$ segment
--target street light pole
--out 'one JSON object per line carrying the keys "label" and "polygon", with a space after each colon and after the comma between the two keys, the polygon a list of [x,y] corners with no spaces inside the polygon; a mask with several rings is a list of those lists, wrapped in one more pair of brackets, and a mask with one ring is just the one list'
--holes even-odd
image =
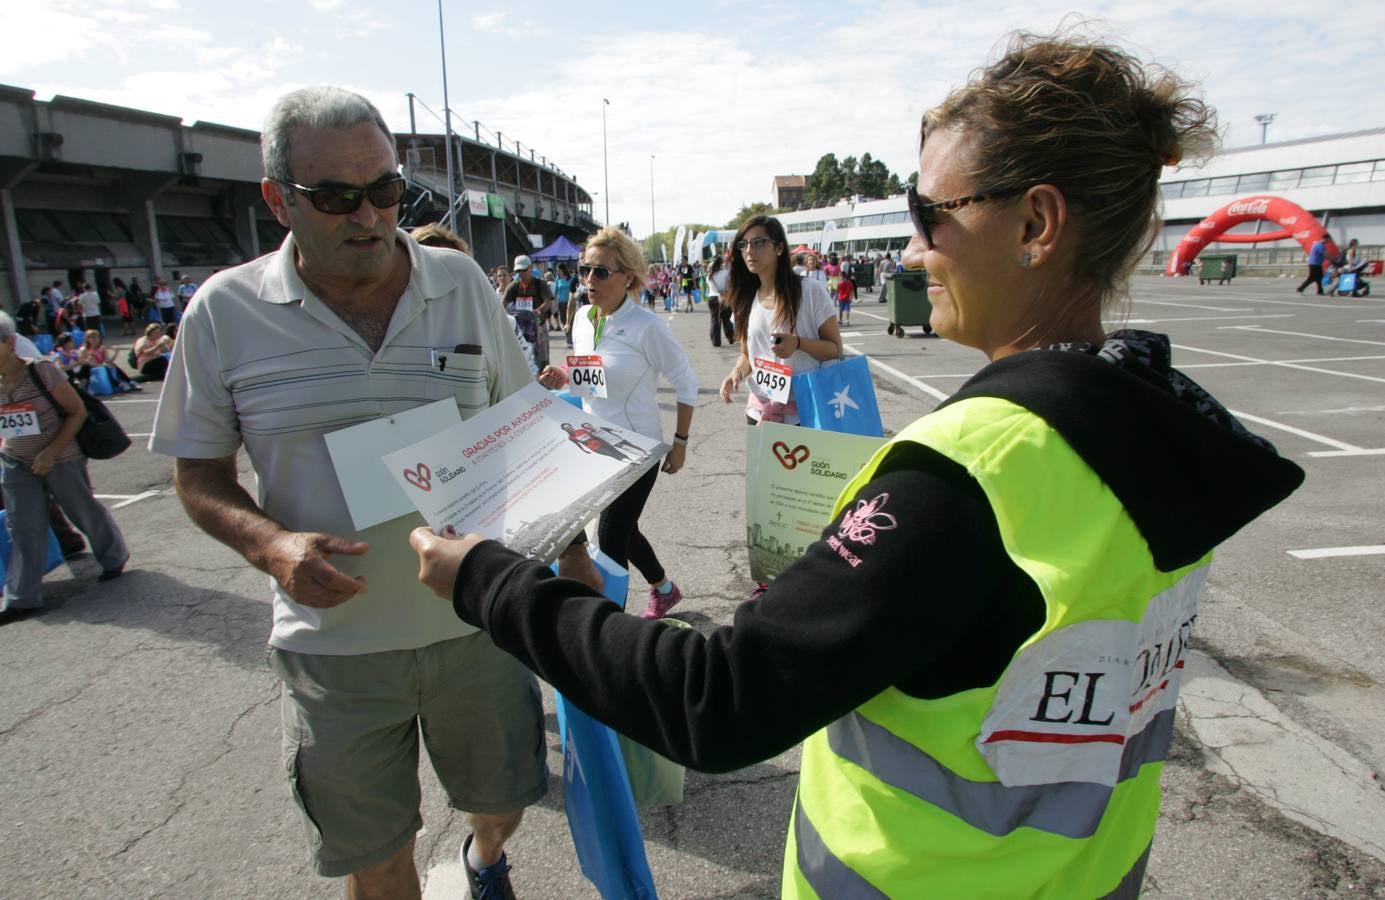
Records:
{"label": "street light pole", "polygon": [[438,0],[438,9],[440,44],[443,83],[445,120],[446,164],[448,205],[447,222],[449,228],[455,231],[455,201],[453,176],[451,115],[448,92],[442,0]]}
{"label": "street light pole", "polygon": [[1269,125],[1273,122],[1276,117],[1277,113],[1267,113],[1257,115],[1253,118],[1262,126],[1262,136],[1261,143],[1264,144],[1267,142],[1267,133]]}
{"label": "street light pole", "polygon": [[609,227],[610,223],[609,198],[609,177],[607,157],[606,107],[610,105],[608,99],[603,98],[602,116],[603,120],[603,192],[606,196],[605,203],[605,220],[604,224]]}
{"label": "street light pole", "polygon": [[654,165],[655,155],[650,153],[651,196],[651,236],[657,233],[655,222],[655,204],[654,181]]}

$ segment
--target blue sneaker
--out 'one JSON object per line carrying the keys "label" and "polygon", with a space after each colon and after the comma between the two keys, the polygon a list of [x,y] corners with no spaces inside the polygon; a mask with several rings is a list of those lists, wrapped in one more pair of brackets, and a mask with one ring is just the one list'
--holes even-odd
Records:
{"label": "blue sneaker", "polygon": [[472,900],[516,900],[508,875],[510,870],[506,856],[503,852],[496,862],[477,871],[473,869],[468,859],[468,850],[474,835],[468,835],[460,851],[460,855],[466,871]]}

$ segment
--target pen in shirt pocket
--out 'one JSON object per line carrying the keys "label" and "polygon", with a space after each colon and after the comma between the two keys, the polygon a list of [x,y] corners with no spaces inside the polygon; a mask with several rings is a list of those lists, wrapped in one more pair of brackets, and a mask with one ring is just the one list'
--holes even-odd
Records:
{"label": "pen in shirt pocket", "polygon": [[432,369],[439,372],[446,372],[450,356],[478,356],[483,353],[479,344],[456,344],[450,351],[444,348],[430,349],[430,364]]}

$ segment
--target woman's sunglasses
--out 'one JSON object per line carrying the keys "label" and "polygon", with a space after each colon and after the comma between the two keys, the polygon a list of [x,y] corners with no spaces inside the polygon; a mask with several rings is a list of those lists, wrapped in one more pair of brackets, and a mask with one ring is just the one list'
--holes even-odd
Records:
{"label": "woman's sunglasses", "polygon": [[314,208],[321,212],[336,215],[344,215],[356,212],[367,198],[375,209],[387,209],[400,205],[407,186],[404,178],[399,175],[390,175],[366,187],[344,186],[329,186],[312,188],[286,181],[280,183],[306,196]]}
{"label": "woman's sunglasses", "polygon": [[582,264],[578,266],[578,274],[581,279],[595,278],[598,281],[606,281],[614,272],[623,271],[618,269],[614,270],[604,265],[592,265]]}
{"label": "woman's sunglasses", "polygon": [[1018,195],[1028,188],[1006,188],[989,190],[961,198],[927,203],[922,203],[914,185],[910,185],[906,191],[908,209],[914,229],[922,235],[927,249],[931,250],[935,248],[930,229],[939,222],[942,213],[948,213],[972,204]]}

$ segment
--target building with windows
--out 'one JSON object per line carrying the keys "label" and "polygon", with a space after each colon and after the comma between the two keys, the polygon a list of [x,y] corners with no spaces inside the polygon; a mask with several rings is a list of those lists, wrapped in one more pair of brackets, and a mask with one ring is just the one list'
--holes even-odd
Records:
{"label": "building with windows", "polygon": [[777,209],[796,209],[802,205],[806,188],[806,177],[801,175],[775,176],[772,187],[771,205]]}
{"label": "building with windows", "polygon": [[[1164,222],[1139,270],[1150,273],[1162,272],[1173,250],[1190,230],[1224,206],[1245,198],[1278,196],[1297,204],[1326,226],[1340,246],[1354,238],[1360,241],[1368,258],[1380,258],[1385,250],[1385,127],[1354,132],[1222,150],[1203,165],[1166,169],[1161,180]],[[821,249],[823,228],[836,221],[831,248],[840,253],[901,250],[913,234],[903,194],[889,199],[858,202],[842,201],[834,206],[779,214],[791,242]],[[1301,272],[1305,249],[1294,238],[1263,244],[1213,244],[1213,250],[1237,253],[1241,273],[1272,275]],[[1227,231],[1228,236],[1277,231],[1279,226],[1266,221],[1253,221]]]}
{"label": "building with windows", "polygon": [[[56,281],[68,286],[90,281],[104,296],[113,278],[138,278],[147,291],[152,278],[188,275],[200,283],[212,271],[245,262],[278,247],[286,234],[260,198],[261,163],[258,132],[199,121],[187,126],[177,117],[60,96],[43,103],[30,90],[0,85],[0,302],[8,311]],[[478,136],[453,135],[456,229],[471,241],[479,263],[490,268],[565,236],[579,244],[595,229],[589,193],[548,161],[480,141]],[[402,165],[411,182],[400,221],[415,224],[441,219],[448,209],[445,138],[441,135],[395,134]]]}

